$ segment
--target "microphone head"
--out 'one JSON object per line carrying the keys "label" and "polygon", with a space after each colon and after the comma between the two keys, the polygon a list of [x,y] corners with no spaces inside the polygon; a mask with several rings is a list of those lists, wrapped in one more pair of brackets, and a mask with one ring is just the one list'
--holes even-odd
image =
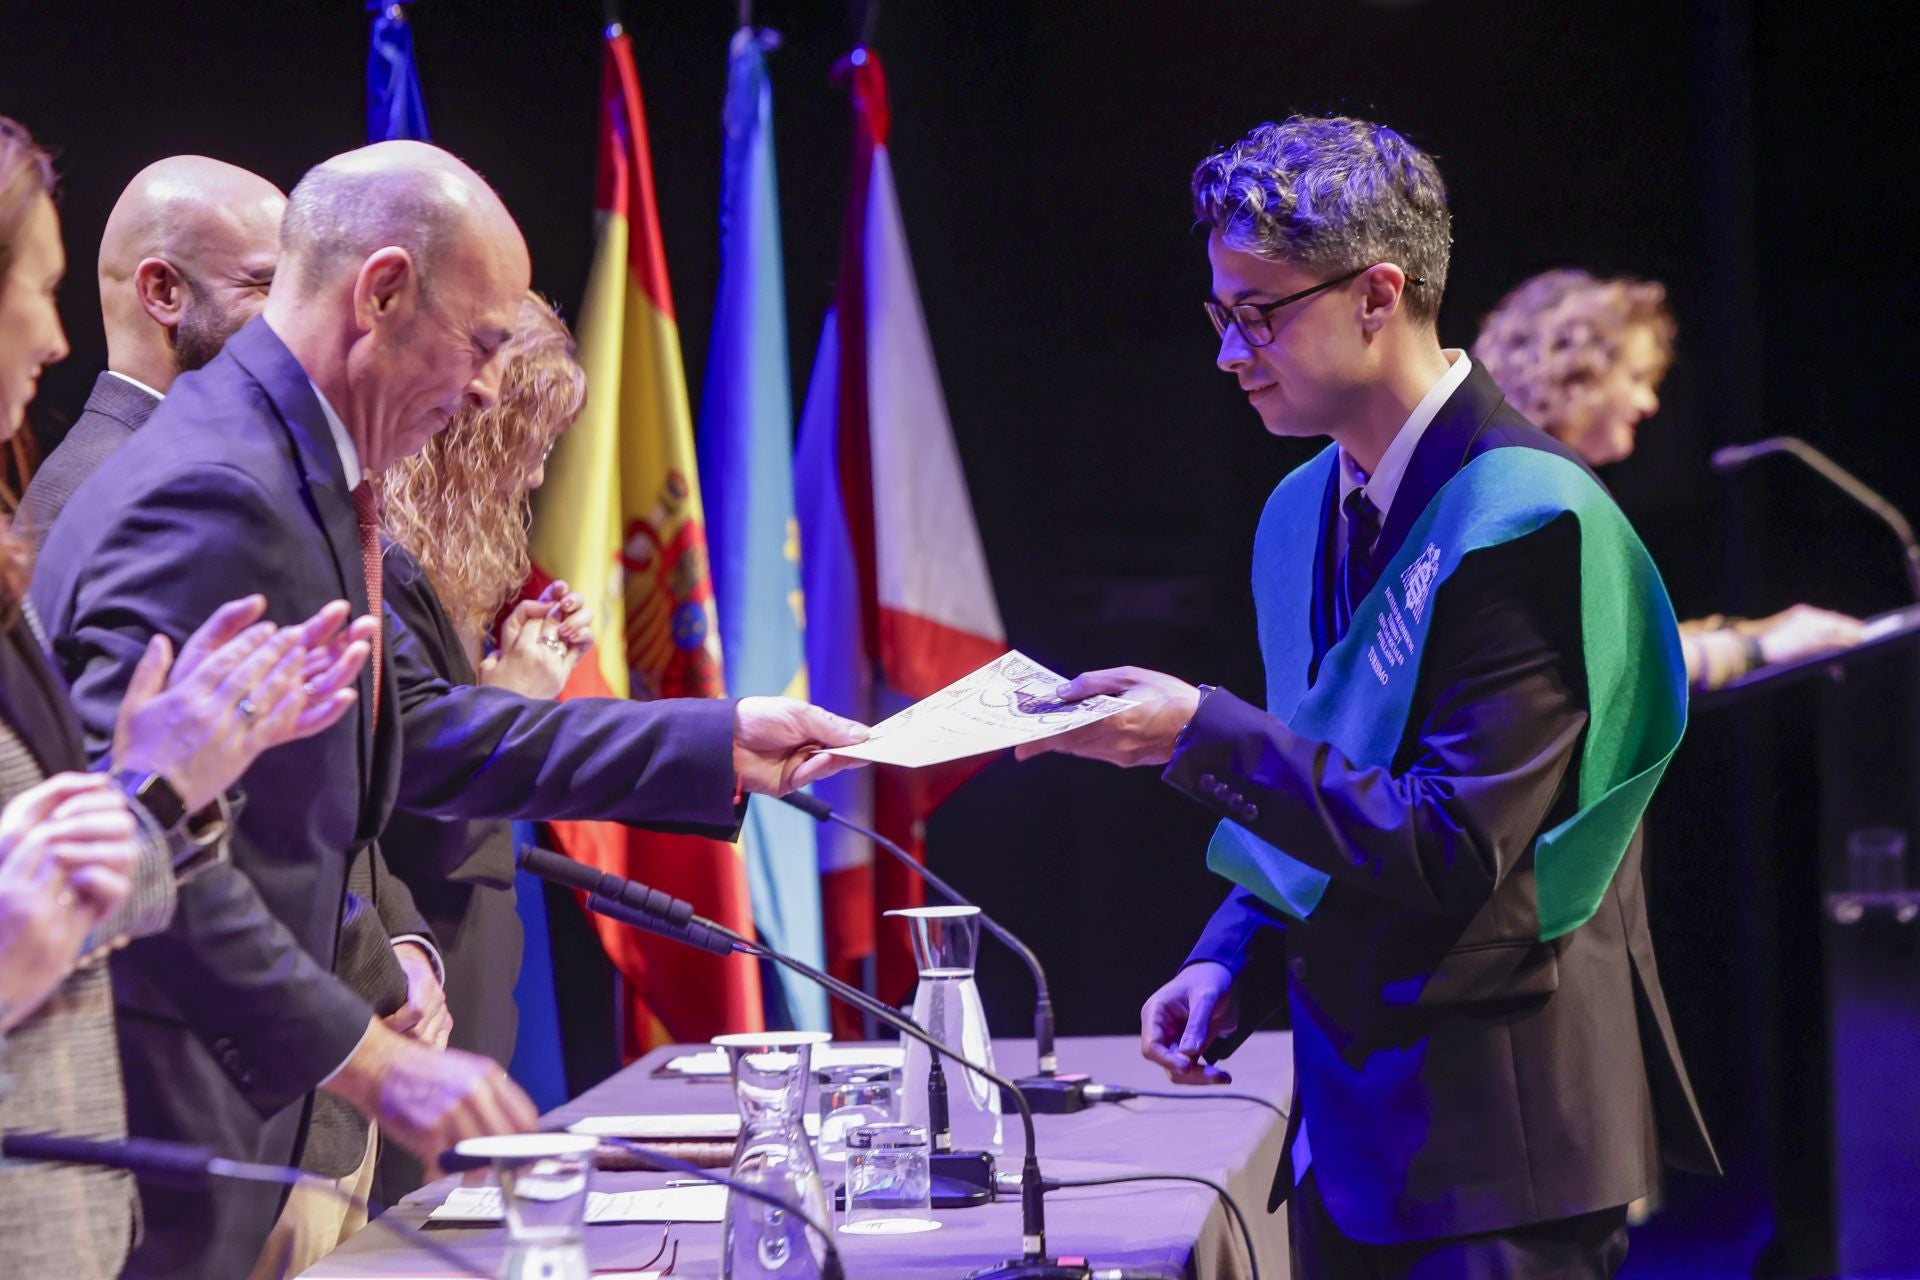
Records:
{"label": "microphone head", "polygon": [[1754,450],[1748,446],[1735,445],[1721,448],[1713,452],[1709,459],[1710,465],[1715,471],[1723,473],[1731,471],[1745,464],[1755,456]]}

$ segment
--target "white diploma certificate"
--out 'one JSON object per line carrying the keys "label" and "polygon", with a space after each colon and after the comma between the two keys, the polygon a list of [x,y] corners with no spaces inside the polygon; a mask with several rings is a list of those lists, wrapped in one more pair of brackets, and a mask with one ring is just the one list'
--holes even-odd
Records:
{"label": "white diploma certificate", "polygon": [[853,746],[829,749],[835,755],[910,768],[940,764],[1038,741],[1101,720],[1135,704],[1131,701],[1103,695],[1070,704],[1058,701],[1057,690],[1067,680],[1014,650],[874,726],[867,741]]}

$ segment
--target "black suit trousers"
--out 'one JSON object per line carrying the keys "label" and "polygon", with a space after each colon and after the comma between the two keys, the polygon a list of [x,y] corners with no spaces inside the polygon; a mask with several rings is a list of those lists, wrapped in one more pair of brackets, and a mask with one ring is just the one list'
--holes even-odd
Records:
{"label": "black suit trousers", "polygon": [[1287,1204],[1294,1280],[1610,1280],[1624,1263],[1628,1249],[1625,1206],[1485,1234],[1383,1246],[1361,1244],[1342,1234],[1327,1211],[1311,1168]]}

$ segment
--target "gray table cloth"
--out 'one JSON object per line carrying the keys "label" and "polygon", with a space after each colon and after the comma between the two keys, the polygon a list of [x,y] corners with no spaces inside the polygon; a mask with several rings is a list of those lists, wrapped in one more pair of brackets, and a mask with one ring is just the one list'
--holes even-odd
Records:
{"label": "gray table cloth", "polygon": [[[1186,1101],[1147,1099],[1099,1106],[1070,1116],[1036,1116],[1042,1170],[1051,1177],[1082,1178],[1127,1172],[1170,1171],[1202,1174],[1223,1184],[1238,1200],[1253,1228],[1262,1280],[1283,1280],[1288,1275],[1285,1215],[1265,1213],[1266,1201],[1284,1129],[1273,1111],[1194,1088]],[[1144,1274],[1210,1280],[1242,1280],[1252,1274],[1237,1232],[1219,1197],[1198,1184],[1173,1182],[1056,1191],[1046,1196],[1050,1253]],[[937,1211],[944,1224],[937,1232],[901,1237],[838,1237],[849,1280],[930,1280],[953,1277],[1020,1254],[1020,1213],[1016,1197],[983,1207]],[[652,1071],[684,1047],[658,1050],[544,1118],[551,1128],[591,1115],[731,1111],[732,1092],[724,1080],[657,1079]],[[320,1280],[435,1278],[458,1274],[444,1261],[404,1241],[375,1222],[305,1275]],[[1067,1038],[1059,1041],[1063,1071],[1086,1073],[1099,1083],[1172,1090],[1159,1069],[1141,1059],[1135,1037]],[[1259,1034],[1232,1059],[1235,1089],[1287,1105],[1293,1072],[1287,1034]],[[584,1229],[589,1260],[596,1273],[635,1268],[653,1256],[662,1235],[659,1224],[607,1224]],[[480,1274],[495,1275],[504,1255],[505,1229],[496,1227],[431,1227],[433,1238],[458,1250]],[[679,1250],[674,1276],[695,1279],[719,1276],[720,1225],[676,1225]],[[391,1215],[417,1227],[453,1184],[444,1180],[415,1192]],[[595,1189],[615,1191],[662,1185],[668,1174],[604,1171],[596,1175]],[[1004,1074],[1022,1074],[1033,1066],[1032,1041],[996,1041],[995,1052]],[[1017,1117],[1009,1117],[1002,1170],[1016,1170],[1025,1147]]]}

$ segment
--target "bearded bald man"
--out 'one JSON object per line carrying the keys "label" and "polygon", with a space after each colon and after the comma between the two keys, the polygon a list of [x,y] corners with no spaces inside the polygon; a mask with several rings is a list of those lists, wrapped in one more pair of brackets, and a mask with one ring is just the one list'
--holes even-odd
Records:
{"label": "bearded bald man", "polygon": [[287,198],[273,183],[243,168],[204,156],[179,154],[147,165],[124,189],[109,217],[99,251],[98,282],[109,361],[68,435],[37,470],[21,502],[19,526],[39,546],[78,485],[147,420],[179,374],[201,368],[217,355],[227,338],[260,312],[279,258],[278,233]]}

